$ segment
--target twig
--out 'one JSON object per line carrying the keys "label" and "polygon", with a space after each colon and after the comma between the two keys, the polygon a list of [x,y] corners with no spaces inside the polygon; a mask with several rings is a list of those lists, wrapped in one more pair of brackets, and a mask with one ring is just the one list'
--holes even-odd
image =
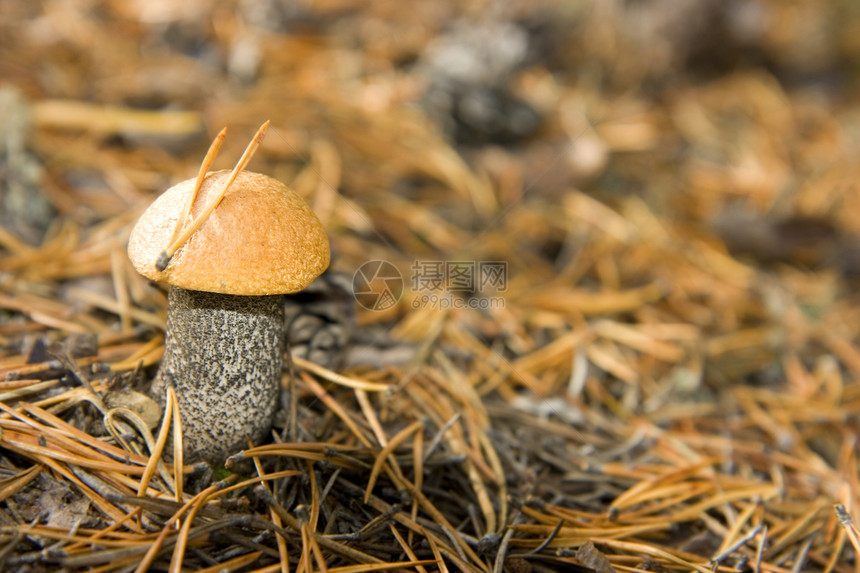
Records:
{"label": "twig", "polygon": [[341,375],[303,358],[293,355],[292,359],[296,366],[309,371],[329,381],[345,387],[373,392],[381,392],[389,390],[390,385],[381,383],[370,382]]}
{"label": "twig", "polygon": [[[380,564],[384,562],[372,556],[346,546],[316,532],[309,532],[321,546],[335,553],[359,563],[370,564]],[[288,527],[297,532],[301,532],[301,525],[299,521],[287,511],[269,495],[265,500],[268,505],[274,510]]]}
{"label": "twig", "polygon": [[[154,446],[150,452],[150,457],[141,478],[140,485],[138,489],[138,495],[143,495],[159,463],[161,463],[161,456],[169,434],[170,425],[173,412],[172,402],[175,398],[175,394],[172,395],[168,390],[165,410],[162,419],[162,424]],[[171,488],[175,490],[175,484],[169,484]]]}
{"label": "twig", "polygon": [[172,412],[173,440],[174,472],[174,486],[175,498],[178,503],[182,502],[183,494],[183,484],[184,480],[183,473],[183,439],[182,424],[179,403],[176,395],[174,386],[170,383],[167,387],[167,401],[170,405]]}
{"label": "twig", "polygon": [[426,450],[423,457],[423,461],[426,462],[440,444],[446,433],[460,418],[461,414],[458,412],[444,424],[434,436]]}
{"label": "twig", "polygon": [[423,429],[423,425],[421,421],[416,421],[393,437],[389,442],[379,453],[375,461],[369,477],[365,492],[364,503],[368,502],[377,478],[386,460],[400,444],[417,431]]}
{"label": "twig", "polygon": [[549,546],[553,539],[557,536],[565,522],[565,519],[560,519],[556,525],[550,533],[543,542],[530,552],[531,553],[535,554],[539,553]]}
{"label": "twig", "polygon": [[757,535],[763,531],[765,525],[759,524],[744,536],[719,554],[711,559],[711,563],[716,566],[720,564],[724,560],[757,536]]}

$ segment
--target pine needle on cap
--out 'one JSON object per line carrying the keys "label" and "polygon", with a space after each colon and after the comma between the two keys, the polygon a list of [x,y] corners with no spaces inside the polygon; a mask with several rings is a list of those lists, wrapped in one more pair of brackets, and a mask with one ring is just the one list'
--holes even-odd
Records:
{"label": "pine needle on cap", "polygon": [[[201,164],[194,187],[191,194],[187,198],[177,222],[171,240],[171,244],[175,241],[185,221],[190,214],[195,200],[207,173],[218,154],[226,137],[227,132],[227,128],[223,127],[211,144]],[[158,271],[165,270],[159,267]]]}
{"label": "pine needle on cap", "polygon": [[[227,182],[221,190],[206,206],[203,211],[184,232],[174,239],[167,249],[160,254],[156,263],[156,267],[160,272],[166,269],[172,257],[188,240],[199,228],[217,206],[218,206],[240,171],[244,169],[250,161],[262,141],[271,121],[266,121],[259,129],[234,168]],[[199,176],[193,195],[196,195],[196,191],[202,183],[203,178]],[[215,147],[218,139],[211,145]],[[188,206],[190,211],[190,203]]]}

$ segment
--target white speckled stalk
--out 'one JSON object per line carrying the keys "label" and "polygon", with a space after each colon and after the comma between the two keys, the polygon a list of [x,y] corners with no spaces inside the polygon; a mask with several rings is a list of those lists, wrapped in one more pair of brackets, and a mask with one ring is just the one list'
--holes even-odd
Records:
{"label": "white speckled stalk", "polygon": [[282,296],[233,296],[170,287],[168,295],[168,313],[164,357],[152,390],[160,402],[164,404],[166,384],[172,384],[176,391],[182,418],[183,450],[186,461],[207,461],[220,465],[227,456],[247,447],[246,435],[256,443],[270,430],[278,399],[283,355],[283,335],[284,313]]}

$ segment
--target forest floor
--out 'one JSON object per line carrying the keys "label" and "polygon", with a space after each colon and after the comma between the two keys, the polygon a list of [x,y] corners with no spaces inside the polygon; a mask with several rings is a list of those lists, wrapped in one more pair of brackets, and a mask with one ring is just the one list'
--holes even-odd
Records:
{"label": "forest floor", "polygon": [[[860,7],[847,0],[452,2],[259,1],[0,0],[0,458],[0,568],[4,571],[467,571],[860,572],[858,437],[860,433],[860,90]],[[224,126],[230,130],[213,169],[231,169],[261,123],[271,127],[247,169],[284,181],[309,202],[330,235],[332,266],[305,294],[287,297],[291,362],[283,377],[285,404],[270,435],[225,469],[175,463],[160,412],[150,418],[130,413],[131,397],[145,394],[163,353],[167,291],[135,273],[125,253],[132,224],[161,191],[196,174],[209,143]]]}

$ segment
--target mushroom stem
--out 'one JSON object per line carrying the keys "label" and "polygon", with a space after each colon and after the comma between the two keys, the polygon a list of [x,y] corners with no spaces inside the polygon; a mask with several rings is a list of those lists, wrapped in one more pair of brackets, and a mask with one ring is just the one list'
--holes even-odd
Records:
{"label": "mushroom stem", "polygon": [[152,390],[163,402],[166,388],[171,384],[175,389],[181,415],[184,455],[187,461],[203,460],[219,464],[230,454],[246,447],[248,437],[255,442],[261,440],[270,429],[278,400],[284,347],[284,318],[283,299],[281,295],[257,296],[236,296],[189,290],[171,286],[168,293],[168,310],[164,357]]}

